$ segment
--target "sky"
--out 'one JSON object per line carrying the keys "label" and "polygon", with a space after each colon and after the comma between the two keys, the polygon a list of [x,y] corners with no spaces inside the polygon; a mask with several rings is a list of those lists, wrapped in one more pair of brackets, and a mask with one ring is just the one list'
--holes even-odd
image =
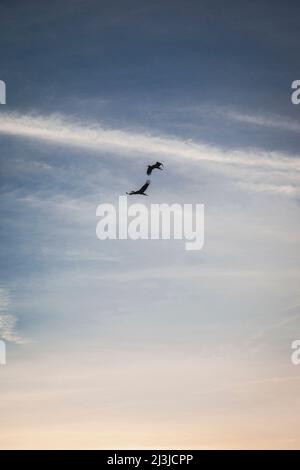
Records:
{"label": "sky", "polygon": [[[227,449],[238,448],[299,449],[300,366],[291,364],[291,343],[300,337],[299,255],[300,107],[291,104],[291,82],[298,79],[299,7],[295,2],[233,0],[137,1],[54,0],[50,2],[2,0],[0,8],[0,79],[6,81],[7,105],[0,105],[0,218],[0,337],[7,345],[7,364],[0,367],[0,449]],[[96,208],[101,203],[117,204],[120,195],[143,184],[148,163],[164,161],[165,171],[154,173],[145,204],[158,203],[205,204],[205,243],[202,251],[186,251],[182,240],[99,240],[96,236]]]}

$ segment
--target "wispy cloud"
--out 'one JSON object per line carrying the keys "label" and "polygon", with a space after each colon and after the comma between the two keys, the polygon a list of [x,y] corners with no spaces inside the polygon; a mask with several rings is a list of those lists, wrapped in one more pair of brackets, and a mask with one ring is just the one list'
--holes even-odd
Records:
{"label": "wispy cloud", "polygon": [[289,328],[295,330],[299,321],[300,317],[299,312],[299,305],[286,309],[282,312],[280,317],[277,321],[273,319],[272,323],[265,326],[259,329],[255,334],[251,336],[247,344],[254,351],[259,351],[262,347],[266,346],[267,342],[274,340],[278,341],[278,334],[282,334],[282,330],[286,330]]}
{"label": "wispy cloud", "polygon": [[283,172],[292,178],[300,178],[300,160],[286,153],[274,152],[268,152],[257,149],[237,150],[230,151],[198,141],[186,140],[177,137],[160,135],[146,132],[136,132],[120,129],[110,129],[95,123],[84,124],[69,117],[59,115],[41,116],[7,114],[2,116],[0,124],[0,133],[44,141],[55,144],[71,146],[99,152],[110,152],[127,157],[135,157],[142,154],[174,160],[181,163],[186,162],[213,164],[218,171],[222,171],[222,167],[230,166],[245,168],[255,168],[263,170],[278,172]]}
{"label": "wispy cloud", "polygon": [[239,279],[243,278],[250,279],[263,279],[267,277],[270,279],[294,279],[295,277],[299,278],[300,274],[300,270],[287,270],[283,272],[279,270],[265,270],[227,269],[209,269],[206,267],[202,269],[198,266],[194,267],[190,266],[181,266],[180,272],[176,269],[176,265],[172,266],[155,268],[150,268],[143,270],[133,270],[125,272],[120,272],[106,273],[96,277],[103,280],[118,282],[135,282],[138,280],[150,280],[148,279],[163,280],[170,279],[174,280],[178,279],[183,280],[185,279],[198,280],[202,278],[215,280],[218,278],[234,278]]}
{"label": "wispy cloud", "polygon": [[20,336],[16,331],[15,327],[16,327],[17,320],[14,315],[9,312],[11,301],[10,294],[8,290],[3,287],[0,287],[0,339],[10,342],[18,344],[23,344],[26,340]]}
{"label": "wispy cloud", "polygon": [[298,133],[300,130],[300,123],[289,118],[283,116],[271,115],[247,114],[236,110],[225,110],[227,109],[219,111],[223,116],[229,119],[239,122],[256,126],[260,126],[283,130],[283,131],[296,132]]}
{"label": "wispy cloud", "polygon": [[253,192],[261,193],[265,192],[270,193],[287,195],[288,196],[298,196],[300,193],[300,188],[294,185],[279,185],[262,183],[240,182],[239,181],[239,186],[244,189]]}

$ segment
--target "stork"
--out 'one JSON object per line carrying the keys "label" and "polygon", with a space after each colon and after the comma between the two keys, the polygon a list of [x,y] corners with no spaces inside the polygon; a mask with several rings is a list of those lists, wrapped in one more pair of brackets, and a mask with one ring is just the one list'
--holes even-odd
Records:
{"label": "stork", "polygon": [[147,170],[147,175],[151,175],[151,174],[154,169],[158,169],[162,171],[163,168],[160,167],[164,167],[163,163],[157,162],[156,163],[152,165],[148,165]]}
{"label": "stork", "polygon": [[126,192],[126,194],[131,195],[139,195],[148,196],[145,192],[150,184],[150,180],[147,180],[145,184],[138,190],[134,191]]}

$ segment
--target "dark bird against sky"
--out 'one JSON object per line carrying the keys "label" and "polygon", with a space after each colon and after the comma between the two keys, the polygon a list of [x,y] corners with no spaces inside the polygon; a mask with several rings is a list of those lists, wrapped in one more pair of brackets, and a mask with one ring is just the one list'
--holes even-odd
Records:
{"label": "dark bird against sky", "polygon": [[150,180],[147,180],[146,182],[140,189],[136,191],[126,192],[126,194],[131,195],[141,195],[148,196],[145,192],[150,184]]}
{"label": "dark bird against sky", "polygon": [[148,165],[147,171],[147,175],[151,175],[152,171],[155,169],[157,169],[162,170],[164,165],[162,164],[164,163],[157,162],[153,165]]}

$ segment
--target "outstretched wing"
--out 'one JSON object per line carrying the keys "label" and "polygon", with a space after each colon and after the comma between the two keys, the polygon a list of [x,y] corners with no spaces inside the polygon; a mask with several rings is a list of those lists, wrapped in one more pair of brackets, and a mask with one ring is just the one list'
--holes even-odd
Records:
{"label": "outstretched wing", "polygon": [[145,184],[137,191],[140,193],[144,193],[147,189],[150,184],[150,180],[147,180]]}
{"label": "outstretched wing", "polygon": [[164,167],[163,163],[159,162],[155,162],[157,163],[155,164],[158,168],[162,166],[163,167]]}

